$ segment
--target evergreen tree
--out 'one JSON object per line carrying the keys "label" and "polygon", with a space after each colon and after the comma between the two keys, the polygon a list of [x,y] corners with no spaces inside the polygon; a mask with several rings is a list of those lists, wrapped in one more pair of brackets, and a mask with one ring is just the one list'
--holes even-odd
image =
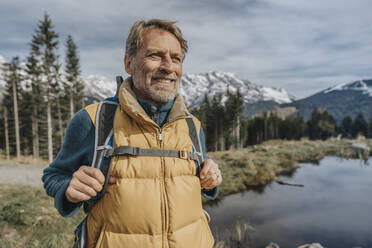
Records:
{"label": "evergreen tree", "polygon": [[25,108],[31,108],[30,114],[31,120],[31,128],[32,136],[31,134],[32,146],[32,151],[33,157],[38,158],[40,155],[40,149],[39,126],[39,122],[40,116],[43,112],[43,94],[41,85],[42,81],[41,77],[42,75],[42,69],[39,62],[36,58],[36,55],[38,48],[37,44],[30,43],[31,49],[29,56],[27,58],[26,66],[25,70],[27,74],[27,86],[30,90],[25,94],[30,94],[24,98],[29,100],[25,102]]}
{"label": "evergreen tree", "polygon": [[368,132],[367,138],[368,136],[368,138],[372,138],[372,116],[369,122],[369,123],[368,127],[369,125]]}
{"label": "evergreen tree", "polygon": [[280,133],[279,137],[282,139],[293,140],[298,140],[305,136],[307,132],[307,126],[304,121],[302,117],[298,115],[290,115],[280,122],[279,134]]}
{"label": "evergreen tree", "polygon": [[336,130],[336,124],[334,119],[328,112],[317,108],[312,113],[311,119],[309,120],[308,124],[309,134],[309,138],[314,140],[319,139],[325,140],[326,139],[334,135]]}
{"label": "evergreen tree", "polygon": [[80,67],[80,62],[77,50],[77,47],[73,40],[71,35],[69,35],[65,44],[66,48],[65,69],[67,85],[66,89],[66,93],[68,93],[69,104],[70,108],[69,110],[70,116],[70,120],[76,111],[84,106],[84,85],[82,80],[80,76],[81,72]]}
{"label": "evergreen tree", "polygon": [[348,138],[352,137],[353,121],[350,116],[346,116],[342,121],[340,128],[340,133],[341,133],[343,137]]}
{"label": "evergreen tree", "polygon": [[361,111],[356,118],[353,123],[352,134],[354,138],[358,136],[360,134],[366,137],[367,137],[368,129],[368,124],[364,117],[364,116]]}
{"label": "evergreen tree", "polygon": [[228,88],[226,93],[227,99],[225,103],[226,125],[228,132],[226,143],[228,149],[234,148],[238,148],[242,146],[240,135],[241,122],[243,117],[243,107],[244,101],[239,89],[237,90],[236,94],[231,93]]}
{"label": "evergreen tree", "polygon": [[55,73],[55,70],[57,62],[58,35],[53,29],[54,28],[52,24],[51,20],[45,12],[44,19],[38,23],[36,30],[31,43],[33,47],[32,48],[36,55],[40,60],[40,64],[42,69],[42,73],[44,77],[42,77],[42,83],[44,86],[44,91],[46,102],[47,130],[48,152],[48,158],[49,162],[52,162],[53,158],[52,126],[52,95],[52,85]]}
{"label": "evergreen tree", "polygon": [[19,63],[19,57],[14,57],[10,63],[6,63],[5,66],[4,80],[6,84],[6,94],[4,95],[3,104],[9,111],[6,112],[12,112],[14,119],[14,123],[13,127],[15,136],[14,135],[15,141],[15,153],[18,159],[21,154],[20,134],[19,111],[18,112],[19,96],[21,93],[21,89],[20,85],[22,78],[20,71],[21,69]]}

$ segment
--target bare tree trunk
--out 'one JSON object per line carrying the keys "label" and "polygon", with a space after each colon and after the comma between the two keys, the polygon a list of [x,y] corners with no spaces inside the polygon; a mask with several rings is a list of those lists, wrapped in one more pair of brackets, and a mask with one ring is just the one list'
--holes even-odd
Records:
{"label": "bare tree trunk", "polygon": [[71,85],[70,92],[70,120],[71,120],[74,114],[74,102],[73,89]]}
{"label": "bare tree trunk", "polygon": [[240,124],[240,119],[238,116],[237,121],[237,125],[235,129],[236,133],[235,132],[236,140],[236,148],[240,148],[241,147],[240,136],[240,128],[241,122]]}
{"label": "bare tree trunk", "polygon": [[10,159],[9,142],[8,125],[8,114],[7,109],[4,105],[4,122],[5,136],[6,152],[6,157],[8,161]]}
{"label": "bare tree trunk", "polygon": [[220,150],[223,151],[225,150],[224,134],[223,129],[222,128],[220,134]]}
{"label": "bare tree trunk", "polygon": [[50,164],[53,160],[53,152],[52,135],[52,124],[51,113],[51,109],[50,90],[50,81],[52,80],[48,80],[47,85],[47,126],[48,144],[48,159]]}
{"label": "bare tree trunk", "polygon": [[40,153],[39,152],[39,139],[38,126],[37,111],[37,107],[34,103],[32,115],[32,133],[33,151],[33,157],[35,158],[39,158]]}
{"label": "bare tree trunk", "polygon": [[61,145],[62,147],[64,135],[62,120],[62,117],[60,105],[59,97],[57,97],[57,106],[58,118],[58,122],[59,132]]}
{"label": "bare tree trunk", "polygon": [[13,104],[14,112],[15,128],[16,146],[16,154],[18,160],[20,157],[20,140],[19,127],[18,110],[17,93],[16,84],[16,80],[13,80],[12,84],[13,92]]}

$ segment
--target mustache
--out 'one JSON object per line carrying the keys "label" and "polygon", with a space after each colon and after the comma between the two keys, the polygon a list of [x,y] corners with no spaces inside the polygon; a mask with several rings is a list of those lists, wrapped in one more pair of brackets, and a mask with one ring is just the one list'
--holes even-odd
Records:
{"label": "mustache", "polygon": [[177,80],[177,75],[174,73],[169,74],[162,72],[155,72],[152,76],[152,78],[158,78],[172,80]]}

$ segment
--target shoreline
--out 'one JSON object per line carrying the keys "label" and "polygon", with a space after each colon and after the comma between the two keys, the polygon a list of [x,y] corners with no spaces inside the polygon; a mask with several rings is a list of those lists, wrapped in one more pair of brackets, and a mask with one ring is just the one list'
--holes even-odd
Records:
{"label": "shoreline", "polygon": [[[278,176],[283,174],[292,173],[299,167],[299,163],[317,163],[326,156],[335,156],[345,158],[355,158],[367,160],[372,154],[372,139],[342,139],[332,138],[324,141],[318,140],[312,141],[307,139],[303,139],[298,141],[276,140],[271,140],[258,145],[242,149],[208,153],[208,156],[213,159],[218,163],[223,176],[223,181],[220,187],[219,195],[215,201],[219,201],[226,196],[248,190],[254,188],[260,189],[271,181],[276,180]],[[366,144],[369,148],[369,152],[357,152],[350,147],[355,143],[361,143]],[[214,201],[210,201],[212,205]]]}

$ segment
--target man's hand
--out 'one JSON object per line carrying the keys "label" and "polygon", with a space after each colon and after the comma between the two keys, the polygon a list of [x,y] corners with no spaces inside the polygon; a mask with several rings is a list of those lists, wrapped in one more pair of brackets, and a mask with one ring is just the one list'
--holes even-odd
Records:
{"label": "man's hand", "polygon": [[222,180],[222,176],[217,164],[211,159],[207,159],[209,160],[204,161],[204,165],[203,168],[200,173],[200,182],[203,189],[208,189],[206,190],[212,189],[221,184]]}
{"label": "man's hand", "polygon": [[[88,200],[92,197],[97,195],[97,193],[101,191],[105,180],[103,173],[99,169],[84,165],[77,170],[77,171],[73,173],[72,178],[67,189],[65,193],[66,197],[69,202],[75,203]],[[111,184],[116,182],[116,177],[109,177],[109,183]]]}

